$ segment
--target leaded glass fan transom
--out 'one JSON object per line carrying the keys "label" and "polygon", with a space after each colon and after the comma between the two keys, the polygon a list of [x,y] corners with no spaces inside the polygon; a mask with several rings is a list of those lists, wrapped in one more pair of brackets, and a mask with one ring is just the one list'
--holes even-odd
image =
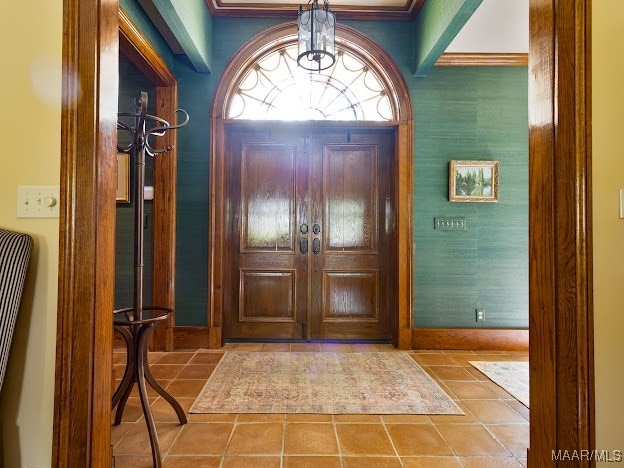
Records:
{"label": "leaded glass fan transom", "polygon": [[271,50],[260,56],[258,60],[248,68],[231,96],[226,118],[235,119],[266,120],[296,120],[389,121],[394,118],[392,105],[387,88],[377,73],[360,58],[344,47],[337,45],[336,65],[321,72],[309,72],[296,66],[297,44],[291,43]]}

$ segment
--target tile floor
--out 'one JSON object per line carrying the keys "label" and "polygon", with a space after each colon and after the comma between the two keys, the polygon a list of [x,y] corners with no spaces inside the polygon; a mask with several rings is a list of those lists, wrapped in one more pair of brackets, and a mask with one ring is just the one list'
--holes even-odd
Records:
{"label": "tile floor", "polygon": [[[526,452],[529,440],[529,410],[470,365],[468,360],[528,360],[527,353],[452,351],[411,351],[411,356],[439,383],[464,411],[465,415],[359,415],[285,414],[190,414],[186,426],[179,425],[174,412],[166,402],[154,392],[150,392],[165,467],[212,467],[287,468],[292,467],[355,468],[378,467],[526,467]],[[228,344],[221,350],[183,350],[167,353],[149,353],[152,373],[177,400],[185,410],[189,409],[225,350],[264,351],[323,351],[346,352],[395,350],[390,345],[297,343],[293,344]],[[125,409],[122,424],[112,427],[112,440],[116,467],[152,467],[150,446],[138,396],[135,388]],[[123,374],[125,355],[122,349],[114,352],[114,364],[118,380]]]}

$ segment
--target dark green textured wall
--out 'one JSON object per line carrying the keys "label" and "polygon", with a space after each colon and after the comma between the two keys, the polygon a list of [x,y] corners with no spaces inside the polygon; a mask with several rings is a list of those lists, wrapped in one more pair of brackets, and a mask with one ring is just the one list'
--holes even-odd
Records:
{"label": "dark green textured wall", "polygon": [[[344,23],[363,32],[389,53],[403,74],[411,94],[415,120],[414,211],[414,268],[415,276],[414,325],[418,327],[476,327],[474,307],[486,307],[486,327],[526,327],[528,319],[527,182],[528,147],[527,142],[527,67],[436,67],[430,76],[424,79],[411,76],[413,61],[413,23],[386,21],[350,21]],[[189,125],[178,132],[178,166],[176,288],[176,325],[206,325],[208,269],[209,120],[214,91],[226,65],[239,47],[256,34],[282,21],[273,19],[231,18],[213,18],[214,36],[212,74],[197,74],[185,57],[168,55],[164,57],[179,81],[179,105],[187,110],[192,118]],[[501,201],[497,204],[448,203],[448,160],[469,158],[496,159],[501,162]],[[432,230],[434,216],[466,216],[469,229],[463,232],[441,232]]]}
{"label": "dark green textured wall", "polygon": [[[131,186],[131,203],[118,203],[116,209],[115,308],[124,308],[133,306],[134,288],[134,212],[135,204],[133,199]],[[143,90],[148,93],[148,112],[153,114],[154,104],[154,90],[152,85],[138,69],[127,60],[120,60],[119,73],[120,73],[118,106],[119,112],[133,113],[137,110],[134,101]],[[144,207],[145,218],[144,241],[144,277],[143,298],[146,305],[151,303],[152,279],[152,252],[153,226],[152,221],[153,205],[151,201],[146,201]],[[153,158],[146,156],[145,179],[147,185],[152,185],[153,177]],[[119,132],[118,144],[127,145],[132,141],[127,132]],[[134,161],[131,157],[130,172],[131,185],[134,180]],[[125,123],[132,122],[124,118]]]}
{"label": "dark green textured wall", "polygon": [[[484,306],[486,321],[477,325],[485,327],[528,327],[528,152],[527,69],[523,67],[436,67],[430,77],[415,82],[412,93],[415,113],[414,218],[414,327],[476,327],[475,308]],[[500,191],[498,203],[449,203],[448,198],[448,162],[453,159],[479,159],[500,161]],[[434,231],[434,216],[466,217],[466,231]]]}

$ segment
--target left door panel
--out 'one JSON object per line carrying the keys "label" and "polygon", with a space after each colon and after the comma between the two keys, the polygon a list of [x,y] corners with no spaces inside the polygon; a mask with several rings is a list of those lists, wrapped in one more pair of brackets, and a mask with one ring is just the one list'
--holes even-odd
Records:
{"label": "left door panel", "polygon": [[302,251],[301,239],[305,239],[300,227],[307,224],[308,161],[304,149],[304,139],[295,132],[237,128],[229,129],[227,154],[230,184],[228,189],[229,207],[229,285],[237,284],[239,288],[230,288],[226,295],[226,337],[248,339],[279,338],[288,339],[301,338],[307,319],[308,297],[308,273],[307,256]]}

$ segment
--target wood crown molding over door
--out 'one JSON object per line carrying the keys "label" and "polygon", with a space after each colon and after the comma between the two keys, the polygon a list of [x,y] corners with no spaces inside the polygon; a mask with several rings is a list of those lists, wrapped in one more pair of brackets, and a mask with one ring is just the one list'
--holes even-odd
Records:
{"label": "wood crown molding over door", "polygon": [[[152,290],[152,304],[169,308],[175,310],[175,247],[177,160],[176,138],[177,132],[171,131],[160,137],[156,137],[156,146],[161,147],[173,146],[172,150],[154,158],[153,241]],[[120,49],[139,70],[151,81],[155,88],[155,96],[148,97],[155,100],[155,115],[174,124],[176,118],[177,100],[177,80],[157,52],[132,22],[123,10],[119,8],[119,33]],[[149,349],[161,351],[169,351],[173,349],[173,337],[174,313],[167,320],[155,327]]]}
{"label": "wood crown molding over door", "polygon": [[[397,346],[404,350],[411,347],[412,299],[412,262],[397,259],[412,259],[413,142],[413,116],[409,91],[403,77],[391,58],[376,44],[356,30],[339,24],[336,28],[337,36],[343,38],[356,54],[374,58],[373,66],[379,71],[392,95],[391,99],[396,121],[391,123],[396,129],[396,178],[393,182],[396,205],[397,261],[391,267],[396,272],[397,284],[396,294],[397,320],[394,325]],[[243,71],[255,61],[260,53],[278,44],[282,44],[296,33],[296,23],[286,23],[269,29],[253,38],[241,47],[227,66],[216,90],[213,106],[211,128],[210,183],[209,286],[208,324],[211,330],[211,347],[221,347],[224,304],[226,267],[223,260],[227,247],[226,202],[224,194],[228,190],[226,168],[224,157],[226,149],[226,127],[235,122],[226,120],[227,104]]]}

